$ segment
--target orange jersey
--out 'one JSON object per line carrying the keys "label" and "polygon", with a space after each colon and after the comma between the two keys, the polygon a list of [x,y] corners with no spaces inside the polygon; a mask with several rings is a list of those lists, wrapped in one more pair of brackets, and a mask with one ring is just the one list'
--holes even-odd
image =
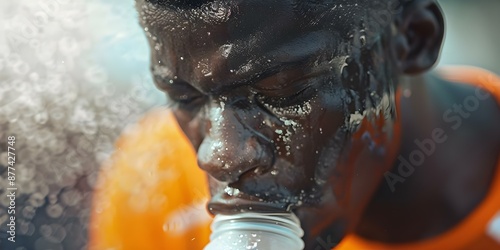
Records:
{"label": "orange jersey", "polygon": [[171,113],[166,110],[158,110],[149,114],[135,126],[125,131],[122,137],[116,144],[116,150],[109,162],[103,166],[97,185],[92,212],[90,231],[90,250],[120,249],[141,250],[153,250],[202,249],[208,242],[210,231],[211,218],[205,208],[208,197],[208,185],[204,173],[197,166],[195,154],[187,139],[181,131]]}
{"label": "orange jersey", "polygon": [[[170,112],[166,110],[157,110],[147,115],[141,122],[126,131],[117,143],[117,149],[108,163],[102,168],[95,194],[90,227],[90,250],[121,249],[125,250],[194,249],[202,249],[208,243],[210,231],[209,226],[212,219],[204,207],[209,196],[206,176],[197,166],[195,153]],[[385,249],[458,249],[462,250],[483,249],[500,249],[500,171],[497,170],[489,193],[479,206],[464,220],[458,226],[439,236],[423,241],[413,243],[393,245],[364,240],[356,235],[348,235],[334,250]],[[491,93],[500,105],[500,80],[492,74],[482,70],[469,68],[442,69],[442,75],[449,80],[476,85]],[[497,166],[500,170],[500,158]]]}

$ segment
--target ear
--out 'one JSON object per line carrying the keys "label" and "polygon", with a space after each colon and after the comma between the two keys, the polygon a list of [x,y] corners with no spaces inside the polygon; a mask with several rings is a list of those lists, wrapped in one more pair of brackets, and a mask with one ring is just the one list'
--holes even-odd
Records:
{"label": "ear", "polygon": [[420,0],[413,1],[405,7],[400,17],[396,23],[397,28],[399,32],[396,36],[394,42],[393,50],[398,66],[403,73],[410,74],[419,74],[431,68],[436,62],[439,56],[444,36],[444,19],[443,14],[438,4],[433,0]]}

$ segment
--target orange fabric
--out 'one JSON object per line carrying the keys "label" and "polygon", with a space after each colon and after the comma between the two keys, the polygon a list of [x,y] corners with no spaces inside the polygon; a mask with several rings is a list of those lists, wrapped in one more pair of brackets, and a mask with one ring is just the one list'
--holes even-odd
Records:
{"label": "orange fabric", "polygon": [[[494,241],[491,237],[486,234],[488,224],[500,210],[500,158],[499,158],[497,170],[489,193],[480,205],[463,221],[457,226],[451,230],[441,235],[428,240],[407,244],[386,244],[365,240],[355,235],[348,235],[334,250],[358,250],[362,249],[371,250],[441,250],[445,249],[462,250],[472,250],[478,249],[483,250],[496,249],[500,249],[500,242]],[[481,69],[469,67],[447,67],[440,70],[440,74],[447,80],[469,84],[479,87],[490,92],[500,105],[500,79],[492,73]]]}
{"label": "orange fabric", "polygon": [[211,218],[205,208],[208,196],[207,183],[204,173],[197,167],[194,153],[170,112],[166,110],[158,110],[151,113],[136,126],[128,129],[117,143],[117,149],[109,163],[104,166],[97,185],[92,212],[90,231],[90,250],[159,250],[202,249],[208,242]]}
{"label": "orange fabric", "polygon": [[[197,166],[195,154],[171,114],[166,110],[157,110],[149,114],[137,125],[127,130],[117,143],[117,149],[112,158],[102,169],[96,189],[91,217],[89,250],[118,250],[201,249],[207,244],[210,232],[209,227],[211,219],[204,207],[208,197],[206,177]],[[486,225],[500,208],[500,171],[497,171],[490,193],[477,209],[457,227],[442,235],[426,241],[401,245],[389,245],[366,241],[354,235],[347,236],[335,250],[386,249],[458,249],[462,250],[477,249],[500,249],[500,245],[485,234]],[[454,68],[450,70],[444,70],[443,75],[451,80],[468,82],[484,88],[494,95],[500,104],[500,81],[492,74],[478,69],[466,68]]]}

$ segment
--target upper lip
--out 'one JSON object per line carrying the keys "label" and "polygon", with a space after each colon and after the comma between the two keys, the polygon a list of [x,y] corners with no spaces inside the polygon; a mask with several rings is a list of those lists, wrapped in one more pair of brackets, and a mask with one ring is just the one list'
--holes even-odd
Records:
{"label": "upper lip", "polygon": [[[262,181],[263,173],[259,173],[259,171],[266,171],[258,167],[254,167],[242,173],[239,177],[237,181],[224,185],[219,186],[219,190],[212,197],[208,204],[209,211],[214,214],[232,214],[251,211],[256,212],[264,212],[268,213],[275,212],[285,212],[288,207],[287,203],[272,199],[269,195],[259,195],[260,192],[256,193],[252,192],[253,188],[250,187],[255,185],[260,181]],[[252,185],[248,186],[250,182]]]}
{"label": "upper lip", "polygon": [[256,193],[252,192],[251,186],[253,186],[267,178],[263,177],[272,169],[262,167],[261,165],[252,167],[241,173],[236,181],[228,184],[219,186],[218,192],[214,193],[208,204],[209,211],[213,214],[234,214],[244,212],[278,213],[285,212],[289,210],[289,202],[287,202],[282,199],[273,199],[269,194],[265,195],[259,195],[260,192]]}
{"label": "upper lip", "polygon": [[279,212],[286,212],[288,208],[288,204],[283,202],[268,202],[261,199],[255,196],[244,193],[240,191],[235,191],[239,189],[229,187],[225,188],[227,189],[233,190],[233,195],[228,194],[228,192],[222,192],[214,195],[208,204],[209,211],[214,214],[234,214],[244,212],[266,212],[270,213]]}

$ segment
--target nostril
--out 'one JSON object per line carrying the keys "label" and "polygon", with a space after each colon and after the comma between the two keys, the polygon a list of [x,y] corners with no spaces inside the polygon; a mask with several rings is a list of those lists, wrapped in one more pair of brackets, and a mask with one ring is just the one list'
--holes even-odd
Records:
{"label": "nostril", "polygon": [[250,175],[255,176],[261,175],[270,170],[273,163],[274,154],[258,141],[256,137],[252,137],[247,139],[245,143],[233,144],[223,143],[219,141],[213,141],[205,140],[200,147],[198,153],[198,166],[214,178],[222,182],[232,183],[238,181],[239,178],[244,175],[246,176]]}
{"label": "nostril", "polygon": [[234,175],[233,171],[230,170],[230,164],[228,163],[224,163],[221,161],[217,162],[213,161],[207,162],[200,160],[198,160],[198,166],[214,178],[222,182],[231,182],[237,179],[237,176]]}

